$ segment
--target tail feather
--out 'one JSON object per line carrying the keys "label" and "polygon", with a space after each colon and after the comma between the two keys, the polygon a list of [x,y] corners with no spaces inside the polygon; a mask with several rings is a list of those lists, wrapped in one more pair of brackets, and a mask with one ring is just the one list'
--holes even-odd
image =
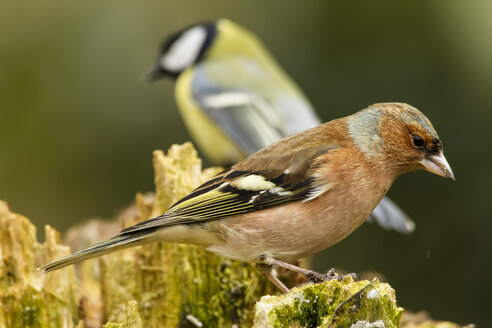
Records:
{"label": "tail feather", "polygon": [[93,258],[125,248],[139,245],[145,243],[144,239],[149,236],[154,232],[154,229],[150,230],[143,230],[131,233],[122,234],[92,246],[88,248],[74,253],[68,256],[46,264],[37,269],[44,272],[48,272],[57,270],[69,265]]}

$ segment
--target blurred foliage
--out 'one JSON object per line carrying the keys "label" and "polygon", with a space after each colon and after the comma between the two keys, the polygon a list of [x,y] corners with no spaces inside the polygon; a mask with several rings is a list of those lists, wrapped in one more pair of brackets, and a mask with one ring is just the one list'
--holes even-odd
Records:
{"label": "blurred foliage", "polygon": [[424,173],[412,173],[399,179],[389,194],[417,221],[417,231],[409,237],[386,232],[372,225],[365,225],[343,242],[322,253],[318,260],[320,270],[335,266],[352,271],[373,270],[382,272],[396,290],[400,304],[414,310],[426,309],[436,318],[464,322],[485,323],[490,305],[492,263],[490,241],[492,203],[490,199],[492,130],[489,126],[492,116],[492,2],[484,0],[469,2],[456,0],[422,1],[239,1],[232,4],[228,1],[153,1],[139,2],[124,0],[69,2],[58,0],[48,1],[2,1],[0,19],[0,198],[8,201],[13,210],[33,218],[38,226],[49,223],[62,230],[93,215],[110,216],[132,200],[136,191],[152,190],[151,151],[189,140],[174,104],[172,83],[168,81],[149,85],[140,83],[140,77],[154,62],[158,46],[165,35],[194,22],[227,17],[256,32],[306,93],[325,120],[350,114],[374,102],[391,101],[407,102],[421,109],[433,122],[443,140],[447,157],[457,177],[455,184]]}

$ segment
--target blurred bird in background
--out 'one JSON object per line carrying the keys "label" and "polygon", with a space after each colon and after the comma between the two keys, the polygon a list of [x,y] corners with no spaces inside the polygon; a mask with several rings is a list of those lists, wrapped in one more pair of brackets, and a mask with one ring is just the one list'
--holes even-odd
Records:
{"label": "blurred bird in background", "polygon": [[[279,65],[257,37],[251,32],[227,19],[221,19],[215,22],[197,24],[175,33],[165,41],[159,55],[157,64],[146,76],[146,81],[153,81],[165,77],[175,78],[175,97],[186,127],[201,151],[215,164],[228,166],[237,162],[282,138],[319,125],[321,121],[315,113],[314,109],[301,90]],[[391,229],[407,234],[414,230],[416,224],[392,201],[385,196],[366,221],[375,221],[385,229]]]}
{"label": "blurred bird in background", "polygon": [[118,236],[43,266],[43,271],[52,271],[77,262],[124,248],[159,241],[194,244],[203,246],[210,252],[229,258],[257,264],[258,269],[284,292],[290,291],[271,271],[274,266],[300,273],[315,281],[333,278],[289,263],[334,245],[358,228],[385,195],[397,177],[404,173],[418,169],[423,169],[447,178],[455,178],[443,154],[441,141],[429,120],[417,109],[403,103],[384,103],[373,105],[352,115],[334,120],[285,138],[264,148],[215,176],[171,206],[165,213],[122,230]]}

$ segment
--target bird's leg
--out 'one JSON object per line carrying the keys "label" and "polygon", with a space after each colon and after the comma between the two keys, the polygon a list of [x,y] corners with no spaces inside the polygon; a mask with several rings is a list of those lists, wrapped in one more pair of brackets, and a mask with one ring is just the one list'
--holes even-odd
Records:
{"label": "bird's leg", "polygon": [[307,277],[310,281],[315,282],[320,282],[334,279],[341,280],[347,276],[351,276],[355,282],[356,281],[360,280],[359,276],[355,273],[351,273],[343,275],[340,275],[336,273],[334,268],[330,269],[327,274],[323,274],[318,272],[306,269],[284,262],[271,258],[267,258],[263,260],[265,263],[299,273]]}
{"label": "bird's leg", "polygon": [[267,259],[265,259],[265,263],[272,265],[278,266],[278,267],[282,268],[299,273],[307,277],[310,281],[315,282],[319,282],[331,279],[331,276],[310,270],[299,267],[288,263],[284,262],[271,258]]}
{"label": "bird's leg", "polygon": [[[355,281],[359,281],[359,276],[355,273],[351,273],[343,275],[339,275],[336,273],[334,268],[330,269],[327,274],[323,274],[318,272],[306,269],[284,262],[280,261],[268,256],[263,255],[258,258],[264,265],[269,266],[275,266],[289,270],[294,272],[299,273],[307,277],[309,281],[313,282],[315,283],[334,279],[341,280],[346,276],[351,276]],[[264,273],[275,285],[280,286],[274,280]],[[275,276],[274,278],[288,290],[282,282]],[[281,286],[280,289],[284,290]]]}
{"label": "bird's leg", "polygon": [[282,283],[273,270],[272,266],[264,263],[256,263],[256,267],[258,271],[264,275],[275,285],[283,292],[288,294],[290,290]]}

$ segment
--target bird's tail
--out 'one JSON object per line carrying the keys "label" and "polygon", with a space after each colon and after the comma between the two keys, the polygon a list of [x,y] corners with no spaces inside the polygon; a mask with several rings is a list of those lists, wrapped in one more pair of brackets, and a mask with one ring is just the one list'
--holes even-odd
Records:
{"label": "bird's tail", "polygon": [[146,229],[143,230],[122,234],[92,246],[86,249],[77,252],[65,257],[44,265],[37,269],[46,272],[50,272],[78,262],[93,258],[125,248],[140,245],[146,243],[146,237],[149,237],[156,229]]}

